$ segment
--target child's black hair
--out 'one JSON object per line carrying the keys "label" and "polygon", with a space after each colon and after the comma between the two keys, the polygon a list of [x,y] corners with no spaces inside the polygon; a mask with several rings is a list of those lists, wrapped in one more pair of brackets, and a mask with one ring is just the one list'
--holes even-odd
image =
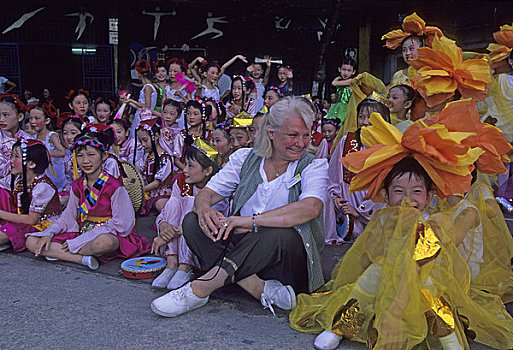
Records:
{"label": "child's black hair", "polygon": [[399,84],[390,88],[390,92],[393,89],[397,88],[401,90],[402,93],[406,96],[406,100],[409,101],[413,101],[413,100],[415,96],[415,90],[410,86],[403,84]]}
{"label": "child's black hair", "polygon": [[72,103],[75,98],[80,95],[83,95],[88,101],[90,104],[90,98],[89,94],[86,90],[82,89],[77,89],[69,92],[67,96],[65,96],[65,100],[66,99],[70,102],[68,103]]}
{"label": "child's black hair", "polygon": [[[160,157],[157,150],[156,143],[154,135],[158,134],[159,135],[160,135],[161,121],[160,117],[151,128],[151,132],[145,128],[139,127],[137,131],[141,130],[149,134],[150,135],[152,150],[154,157],[153,175],[154,177],[157,173],[157,172],[160,167]],[[134,148],[134,165],[135,163],[135,150],[137,147],[137,143]]]}
{"label": "child's black hair", "polygon": [[79,130],[81,130],[82,125],[82,121],[78,118],[69,117],[62,125],[61,130],[63,130],[64,126],[69,123],[71,123]]}
{"label": "child's black hair", "polygon": [[208,167],[212,167],[212,173],[208,176],[208,180],[219,171],[219,167],[217,163],[208,157],[198,149],[195,147],[189,147],[185,152],[185,159],[188,160],[197,161],[204,170],[208,168]]}
{"label": "child's black hair", "polygon": [[[212,111],[212,106],[207,104],[202,105],[202,103],[196,100],[192,99],[187,102],[186,107],[186,111],[191,107],[195,108],[200,110],[201,114],[202,124],[202,133],[201,138],[206,139],[206,122],[207,116],[211,115]],[[185,120],[186,139],[185,137],[184,143],[187,147],[191,145],[195,141],[189,133],[188,124]]]}
{"label": "child's black hair", "polygon": [[126,131],[128,131],[130,129],[131,125],[129,121],[125,119],[117,118],[119,119],[114,119],[108,123],[107,124],[107,125],[111,125],[115,124],[119,126],[125,130]]}
{"label": "child's black hair", "polygon": [[433,188],[433,181],[429,176],[426,171],[420,164],[417,160],[411,157],[405,157],[395,164],[385,178],[383,182],[383,188],[388,192],[393,179],[400,177],[405,174],[410,174],[410,179],[412,175],[416,177],[415,178],[424,182],[427,191],[432,190]]}
{"label": "child's black hair", "polygon": [[162,112],[166,106],[170,105],[174,107],[176,108],[177,113],[179,119],[182,112],[182,106],[180,102],[171,99],[167,99],[163,101]]}
{"label": "child's black hair", "polygon": [[416,41],[419,43],[419,47],[424,47],[425,45],[425,41],[424,37],[419,36],[414,34],[412,34],[403,39],[401,43],[401,49],[403,45],[408,39],[410,39]]}
{"label": "child's black hair", "polygon": [[16,99],[10,95],[5,95],[7,96],[1,96],[0,99],[0,103],[5,103],[9,105],[10,105],[17,114],[23,113],[26,111],[26,107],[16,95]]}
{"label": "child's black hair", "polygon": [[357,115],[359,115],[361,111],[365,109],[369,109],[371,112],[376,112],[380,114],[383,118],[385,121],[390,123],[390,110],[387,106],[382,103],[375,100],[373,100],[369,98],[365,98],[358,104],[357,109]]}
{"label": "child's black hair", "polygon": [[212,98],[209,98],[205,100],[208,106],[208,102],[212,102],[214,106],[212,107],[216,109],[218,115],[217,118],[217,124],[224,122],[226,119],[226,109],[223,102],[219,100],[219,101]]}
{"label": "child's black hair", "polygon": [[[35,168],[33,170],[36,175],[39,175],[45,172],[48,167],[50,163],[46,147],[42,144],[34,144],[27,148],[26,163],[25,160],[22,164],[22,177],[23,191],[20,198],[21,202],[21,208],[22,214],[28,214],[30,205],[30,197],[28,193],[27,172],[27,162],[31,161],[35,164]],[[21,153],[21,141],[17,141],[13,146],[13,149],[19,147]],[[11,186],[13,190],[14,181],[11,181]]]}
{"label": "child's black hair", "polygon": [[340,69],[343,65],[350,65],[352,68],[353,66],[354,74],[352,75],[356,74],[357,70],[357,66],[356,61],[350,58],[346,57],[344,58],[343,58],[339,66]]}

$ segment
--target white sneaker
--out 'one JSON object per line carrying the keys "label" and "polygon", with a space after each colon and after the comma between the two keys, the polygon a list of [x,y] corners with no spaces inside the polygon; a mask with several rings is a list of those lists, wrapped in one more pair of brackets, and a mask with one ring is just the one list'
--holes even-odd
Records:
{"label": "white sneaker", "polygon": [[11,244],[9,243],[5,243],[7,244],[1,244],[0,247],[0,251],[3,251],[8,249],[11,248]]}
{"label": "white sneaker", "polygon": [[45,256],[45,258],[46,260],[51,262],[56,261],[60,260],[59,259],[47,256]]}
{"label": "white sneaker", "polygon": [[83,256],[82,261],[82,265],[89,267],[92,270],[97,270],[99,267],[99,263],[97,259],[93,256]]}
{"label": "white sneaker", "polygon": [[152,287],[159,288],[166,288],[169,282],[175,274],[177,270],[176,268],[174,269],[167,269],[166,267],[158,277],[156,277],[152,283]]}
{"label": "white sneaker", "polygon": [[322,350],[333,350],[337,348],[340,342],[343,337],[336,334],[330,331],[326,330],[321,333],[315,338],[314,345],[315,349]]}
{"label": "white sneaker", "polygon": [[290,285],[285,286],[280,282],[276,280],[266,280],[264,287],[264,292],[261,296],[261,302],[264,308],[269,308],[271,312],[275,315],[274,310],[272,306],[273,304],[280,308],[284,310],[293,310],[296,306],[296,297],[295,293],[293,289]]}
{"label": "white sneaker", "polygon": [[192,271],[188,272],[178,270],[170,280],[167,285],[167,289],[169,290],[173,290],[181,287],[193,279],[194,275]]}
{"label": "white sneaker", "polygon": [[209,301],[209,297],[204,298],[200,298],[195,295],[194,294],[191,287],[191,281],[184,286],[178,289],[172,291],[154,300],[151,304],[152,311],[161,316],[166,317],[175,317],[203,306]]}

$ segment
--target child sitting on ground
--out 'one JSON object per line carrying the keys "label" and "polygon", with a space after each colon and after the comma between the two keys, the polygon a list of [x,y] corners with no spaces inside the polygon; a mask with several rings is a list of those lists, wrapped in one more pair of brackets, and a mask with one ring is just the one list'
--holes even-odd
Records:
{"label": "child sitting on ground", "polygon": [[[177,289],[192,279],[192,268],[199,269],[200,265],[197,259],[189,249],[182,235],[181,224],[185,215],[192,210],[195,196],[218,170],[217,159],[218,152],[215,146],[209,144],[201,139],[197,139],[193,145],[186,152],[186,162],[184,172],[177,177],[177,181],[173,185],[173,191],[164,208],[156,220],[159,236],[154,239],[152,251],[156,254],[165,254],[167,259],[166,269],[153,281],[152,286],[158,288]],[[225,199],[212,207],[222,213],[227,214],[228,205]]]}
{"label": "child sitting on ground", "polygon": [[76,154],[76,160],[83,175],[77,180],[73,182],[69,199],[65,210],[55,223],[42,232],[27,233],[27,248],[37,256],[41,255],[61,260],[73,262],[84,265],[93,270],[98,269],[99,265],[97,258],[104,262],[119,257],[127,259],[149,253],[151,247],[146,238],[140,238],[134,228],[135,214],[129,195],[122,182],[113,176],[102,170],[102,165],[109,156],[106,146],[101,138],[102,134],[86,131],[73,143],[72,149]]}

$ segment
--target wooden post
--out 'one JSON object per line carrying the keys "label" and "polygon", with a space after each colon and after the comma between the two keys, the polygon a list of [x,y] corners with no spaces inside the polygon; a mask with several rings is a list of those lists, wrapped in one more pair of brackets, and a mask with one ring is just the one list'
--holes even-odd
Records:
{"label": "wooden post", "polygon": [[367,19],[364,24],[365,25],[360,26],[359,31],[359,40],[358,61],[358,72],[366,72],[370,71],[370,42],[371,28],[369,19]]}

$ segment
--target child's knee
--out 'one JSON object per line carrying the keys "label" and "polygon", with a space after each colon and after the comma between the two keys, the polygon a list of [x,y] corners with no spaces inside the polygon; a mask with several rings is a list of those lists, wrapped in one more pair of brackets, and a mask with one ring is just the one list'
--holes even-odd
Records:
{"label": "child's knee", "polygon": [[28,250],[34,253],[36,249],[37,242],[38,242],[40,238],[38,237],[28,236],[26,240],[26,246]]}
{"label": "child's knee", "polygon": [[91,249],[95,252],[106,252],[115,250],[117,247],[117,239],[114,237],[110,235],[101,235],[97,237],[91,242]]}

